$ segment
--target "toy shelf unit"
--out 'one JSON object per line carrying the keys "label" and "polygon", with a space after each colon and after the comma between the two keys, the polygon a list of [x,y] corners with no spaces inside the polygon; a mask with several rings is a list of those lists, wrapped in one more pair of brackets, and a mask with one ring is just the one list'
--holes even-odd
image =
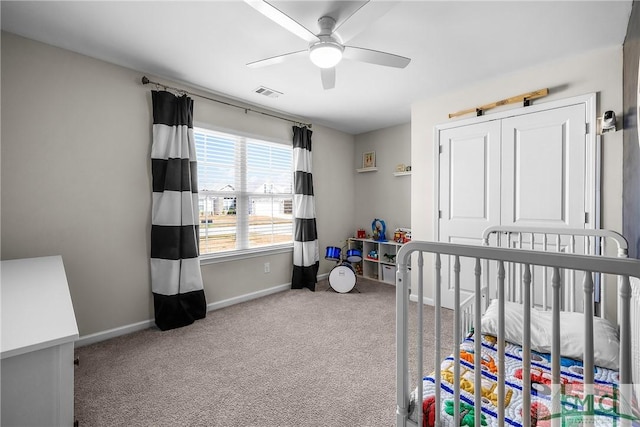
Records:
{"label": "toy shelf unit", "polygon": [[359,275],[368,279],[377,280],[386,283],[395,285],[396,279],[396,255],[402,244],[394,241],[379,241],[363,238],[352,238],[348,238],[348,245],[349,249],[359,249],[362,253],[362,261],[354,264],[360,264],[360,266],[353,265]]}

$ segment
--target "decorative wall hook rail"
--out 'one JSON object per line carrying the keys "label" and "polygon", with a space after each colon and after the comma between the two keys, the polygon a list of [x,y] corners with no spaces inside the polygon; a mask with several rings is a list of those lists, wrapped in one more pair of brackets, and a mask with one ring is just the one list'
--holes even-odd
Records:
{"label": "decorative wall hook rail", "polygon": [[449,114],[448,117],[451,118],[460,116],[475,112],[477,116],[482,116],[484,112],[489,109],[504,105],[522,102],[525,107],[530,105],[531,100],[546,96],[549,92],[548,88],[547,88],[515,96],[478,107],[464,110]]}

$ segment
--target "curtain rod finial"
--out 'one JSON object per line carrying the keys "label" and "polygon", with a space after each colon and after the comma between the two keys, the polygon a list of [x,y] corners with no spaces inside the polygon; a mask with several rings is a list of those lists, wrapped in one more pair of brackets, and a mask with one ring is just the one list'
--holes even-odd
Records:
{"label": "curtain rod finial", "polygon": [[145,76],[143,76],[141,80],[142,84],[146,85],[146,84],[150,83],[150,80]]}

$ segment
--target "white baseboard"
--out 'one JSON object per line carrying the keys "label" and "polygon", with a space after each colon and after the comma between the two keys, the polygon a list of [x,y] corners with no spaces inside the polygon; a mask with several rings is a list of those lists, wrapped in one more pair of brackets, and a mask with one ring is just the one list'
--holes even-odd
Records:
{"label": "white baseboard", "polygon": [[[426,305],[434,306],[434,303],[433,299],[425,297],[423,297],[423,304]],[[417,302],[418,300],[418,296],[414,294],[410,294],[410,301]]]}
{"label": "white baseboard", "polygon": [[227,307],[233,305],[248,301],[280,292],[291,289],[291,284],[289,283],[258,291],[223,300],[211,303],[207,305],[207,312],[212,311]]}
{"label": "white baseboard", "polygon": [[95,333],[80,337],[75,343],[76,348],[92,344],[113,338],[153,327],[155,324],[154,319],[140,322],[100,332]]}
{"label": "white baseboard", "polygon": [[[88,345],[120,336],[150,328],[155,326],[154,318],[132,324],[95,333],[80,337],[75,343],[76,348]],[[207,312],[212,311],[233,305],[259,298],[287,290],[291,288],[291,283],[281,285],[227,299],[211,303],[207,305]],[[329,273],[317,275],[318,281],[326,279]]]}

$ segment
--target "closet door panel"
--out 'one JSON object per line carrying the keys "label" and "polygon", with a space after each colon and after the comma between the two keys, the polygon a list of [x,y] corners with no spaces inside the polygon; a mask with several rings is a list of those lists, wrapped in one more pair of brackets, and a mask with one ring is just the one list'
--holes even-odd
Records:
{"label": "closet door panel", "polygon": [[[584,228],[586,207],[585,202],[586,182],[586,116],[584,103],[511,118],[503,120],[502,206],[501,225]],[[543,304],[542,286],[541,281],[544,275],[539,272],[534,275],[537,279],[532,297],[535,304],[539,306]],[[579,291],[574,299],[571,294],[569,285],[564,288],[563,298],[565,302],[572,300],[577,304],[582,304],[582,295]],[[576,247],[577,252],[583,251],[584,242],[577,238]],[[547,293],[551,292],[550,285],[551,281],[548,277]]]}
{"label": "closet door panel", "polygon": [[487,122],[476,125],[444,130],[440,136],[440,204],[440,240],[451,242],[457,237],[475,237],[480,243],[482,231],[489,226],[499,224],[500,214],[500,124],[496,122]]}
{"label": "closet door panel", "polygon": [[502,122],[502,157],[501,225],[571,227],[584,227],[585,214],[585,112],[582,104],[505,119]]}
{"label": "closet door panel", "polygon": [[[443,130],[439,136],[440,148],[439,199],[439,241],[473,245],[480,245],[483,230],[490,226],[499,224],[500,216],[500,122],[489,121],[484,123]],[[442,263],[443,303],[446,307],[453,307],[453,260],[443,256]],[[461,288],[464,293],[463,298],[474,292],[473,265],[462,266]]]}
{"label": "closet door panel", "polygon": [[[564,203],[566,196],[565,192],[567,144],[564,137],[563,126],[529,130],[513,129],[514,134],[506,138],[505,149],[505,161],[509,162],[508,172],[511,176],[505,175],[505,190],[513,192],[506,199],[510,201],[505,206],[505,216],[517,223],[525,221],[554,221],[562,224],[566,219],[566,213]],[[509,142],[514,142],[510,148],[506,146]]]}

